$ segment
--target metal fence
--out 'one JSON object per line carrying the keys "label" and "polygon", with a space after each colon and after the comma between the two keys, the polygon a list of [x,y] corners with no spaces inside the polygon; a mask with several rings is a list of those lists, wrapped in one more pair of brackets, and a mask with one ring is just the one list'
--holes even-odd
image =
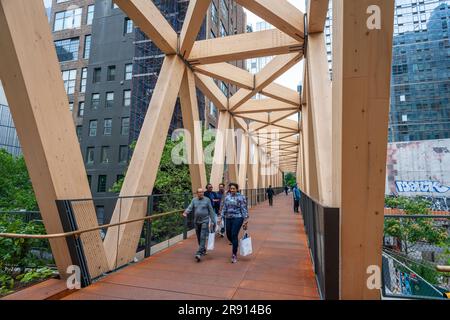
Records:
{"label": "metal fence", "polygon": [[438,272],[437,265],[450,265],[450,215],[408,215],[385,215],[383,249],[383,295],[387,297],[402,298],[442,298],[445,294],[450,292],[450,273]]}
{"label": "metal fence", "polygon": [[316,201],[305,194],[301,193],[300,207],[303,218],[314,269],[319,289],[322,299],[331,300],[335,300],[339,299],[339,236],[340,225],[338,208],[331,208],[322,206]]}

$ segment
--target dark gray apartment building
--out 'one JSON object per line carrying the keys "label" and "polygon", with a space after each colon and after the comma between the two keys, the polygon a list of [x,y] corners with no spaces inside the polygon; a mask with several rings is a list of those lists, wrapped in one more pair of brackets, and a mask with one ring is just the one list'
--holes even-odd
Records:
{"label": "dark gray apartment building", "polygon": [[85,103],[85,96],[87,85],[87,67],[89,62],[92,39],[92,25],[94,14],[95,0],[53,0],[49,20],[53,35],[54,42],[61,68],[62,76],[67,94],[69,99],[69,107],[73,114],[73,118],[77,129],[77,133],[80,137],[81,132],[82,118],[84,113]]}
{"label": "dark gray apartment building", "polygon": [[[96,0],[92,23],[90,52],[86,80],[86,87],[82,120],[78,127],[81,147],[92,192],[94,198],[104,197],[112,195],[110,190],[114,183],[123,177],[131,155],[129,146],[138,137],[162,65],[163,55],[154,45],[111,0]],[[243,9],[230,0],[213,0],[197,39],[203,39],[245,32],[246,17]],[[177,32],[181,31],[182,26],[189,2],[184,0],[169,0],[163,1],[153,0]],[[205,128],[217,126],[217,109],[198,91],[199,110]],[[182,127],[182,117],[178,101],[169,131]],[[109,218],[110,209],[108,203],[97,202],[99,220],[103,222],[103,211],[106,222]],[[235,86],[228,87],[225,83],[217,82],[227,96],[238,90]],[[241,67],[246,66],[244,62],[234,63]]]}

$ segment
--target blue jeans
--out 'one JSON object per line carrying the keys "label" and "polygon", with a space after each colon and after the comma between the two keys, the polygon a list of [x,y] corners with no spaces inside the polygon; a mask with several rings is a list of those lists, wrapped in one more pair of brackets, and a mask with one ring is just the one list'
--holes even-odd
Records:
{"label": "blue jeans", "polygon": [[244,218],[227,218],[225,224],[226,228],[226,232],[228,240],[232,243],[232,253],[236,256],[237,252],[239,244],[239,233],[244,221]]}

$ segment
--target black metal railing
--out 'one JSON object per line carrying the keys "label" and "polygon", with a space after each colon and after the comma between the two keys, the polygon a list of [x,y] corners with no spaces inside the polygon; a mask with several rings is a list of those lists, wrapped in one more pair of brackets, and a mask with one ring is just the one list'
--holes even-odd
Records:
{"label": "black metal railing", "polygon": [[383,284],[382,288],[383,296],[387,298],[414,299],[440,299],[450,292],[450,273],[440,272],[436,269],[441,265],[450,265],[450,215],[416,215],[405,214],[401,215],[385,215],[383,249]]}
{"label": "black metal railing", "polygon": [[301,192],[300,207],[303,218],[314,269],[320,293],[322,299],[331,300],[335,300],[339,299],[339,247],[340,239],[339,235],[340,229],[339,208],[333,208],[325,207],[307,195]]}

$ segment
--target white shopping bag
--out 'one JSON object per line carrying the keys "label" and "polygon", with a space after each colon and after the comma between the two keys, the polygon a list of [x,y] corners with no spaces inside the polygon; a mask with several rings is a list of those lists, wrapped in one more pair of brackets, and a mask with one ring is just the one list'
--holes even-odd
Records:
{"label": "white shopping bag", "polygon": [[215,237],[215,233],[209,233],[207,246],[207,250],[210,251],[214,250]]}
{"label": "white shopping bag", "polygon": [[252,246],[251,237],[249,237],[248,233],[245,233],[243,238],[240,241],[240,245],[239,247],[241,256],[247,256],[252,254]]}

